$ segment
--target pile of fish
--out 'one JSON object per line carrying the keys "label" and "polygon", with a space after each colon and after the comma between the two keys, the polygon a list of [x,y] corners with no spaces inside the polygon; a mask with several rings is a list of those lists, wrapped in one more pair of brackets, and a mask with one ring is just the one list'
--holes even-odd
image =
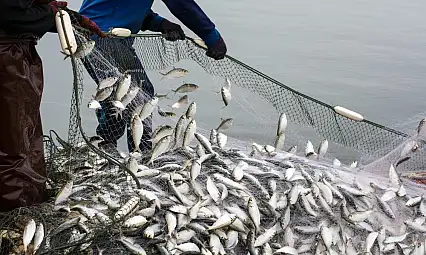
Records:
{"label": "pile of fish", "polygon": [[[253,145],[253,150],[248,155],[241,151],[226,148],[227,136],[216,129],[212,130],[209,138],[196,131],[194,114],[184,114],[183,121],[174,128],[172,134],[164,133],[164,126],[159,126],[153,139],[155,145],[151,155],[143,156],[137,152],[126,155],[121,152],[122,160],[140,183],[141,187],[137,187],[133,179],[123,170],[113,166],[92,152],[92,160],[81,162],[77,159],[58,158],[58,172],[66,172],[71,168],[71,179],[59,191],[51,210],[62,214],[63,223],[46,231],[46,227],[31,218],[25,226],[22,237],[23,250],[39,250],[47,251],[58,246],[68,247],[61,250],[55,250],[54,254],[136,254],[404,254],[425,254],[426,204],[422,194],[409,194],[409,182],[401,179],[392,164],[389,170],[389,179],[385,181],[363,178],[356,166],[334,166],[319,159],[325,155],[327,142],[322,142],[318,151],[314,152],[312,143],[308,140],[304,155],[297,155],[293,147],[290,152],[278,151],[272,146]],[[276,137],[284,135],[286,126],[285,114],[281,114]],[[86,144],[82,143],[73,148],[77,153],[90,152]],[[99,137],[93,137],[89,140],[95,145],[100,141]],[[183,130],[183,138],[174,136]]]}
{"label": "pile of fish", "polygon": [[[300,153],[295,146],[283,152],[287,123],[285,112],[280,115],[274,145],[252,144],[249,152],[227,148],[228,137],[222,132],[232,126],[233,118],[224,119],[208,136],[197,129],[196,118],[196,103],[192,102],[174,125],[159,125],[152,135],[153,149],[147,156],[137,151],[129,153],[117,152],[116,158],[128,167],[125,171],[92,151],[86,143],[71,145],[61,140],[62,147],[55,157],[55,172],[51,174],[48,188],[54,190],[56,184],[61,187],[45,215],[44,221],[29,217],[20,229],[0,229],[0,252],[8,254],[33,254],[37,252],[55,254],[169,254],[173,255],[194,254],[210,255],[239,254],[261,255],[282,254],[426,254],[426,203],[423,191],[412,189],[410,181],[402,178],[397,172],[395,164],[391,164],[386,180],[369,177],[358,168],[356,161],[346,167],[336,158],[331,163],[325,158],[328,148],[328,140],[323,140],[316,151],[311,141],[307,141],[304,151]],[[99,102],[113,95],[118,118],[139,92],[138,87],[131,88],[131,75],[125,74],[121,77],[111,77],[101,82],[88,106],[95,109],[101,107]],[[152,100],[134,108],[131,118],[131,130],[137,149],[143,132],[142,121],[157,108],[160,116],[174,116],[173,112],[165,113],[157,105],[162,96],[156,95]],[[225,107],[229,105],[231,98],[231,82],[227,79],[220,92]],[[163,74],[165,78],[181,78],[189,72],[182,68],[174,68]],[[187,93],[199,89],[196,84],[182,84],[174,93]],[[6,252],[1,250],[6,239],[20,247]],[[189,103],[188,96],[184,95],[171,107],[175,109]],[[88,140],[97,147],[102,138],[95,136]],[[410,143],[406,154],[415,152],[416,143]],[[419,133],[426,131],[423,119],[418,128]],[[94,48],[91,43],[80,49],[87,56],[86,48]],[[70,149],[73,153],[72,159],[68,157]],[[56,180],[62,180],[65,184],[58,184]],[[406,155],[400,159],[408,160]]]}

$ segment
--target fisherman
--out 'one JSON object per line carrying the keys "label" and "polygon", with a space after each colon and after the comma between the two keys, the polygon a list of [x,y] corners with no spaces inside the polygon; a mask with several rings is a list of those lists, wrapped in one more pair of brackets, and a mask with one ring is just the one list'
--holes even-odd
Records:
{"label": "fisherman", "polygon": [[43,86],[43,75],[42,62],[35,48],[38,39],[48,32],[56,32],[55,15],[58,8],[65,8],[77,24],[103,37],[105,36],[94,22],[74,11],[66,9],[67,3],[59,1],[37,0],[0,0],[0,120],[0,211],[8,211],[19,207],[28,206],[42,202],[44,198],[44,186],[46,178],[46,168],[43,150],[43,137],[40,108]]}
{"label": "fisherman", "polygon": [[[135,151],[130,122],[135,108],[135,103],[142,104],[154,97],[154,88],[146,74],[133,46],[134,38],[119,39],[115,38],[106,38],[101,40],[95,35],[92,39],[96,42],[95,47],[105,59],[115,66],[122,73],[128,71],[138,70],[138,72],[130,72],[132,79],[132,86],[140,86],[140,91],[134,100],[119,117],[115,114],[116,110],[112,103],[114,94],[100,103],[102,108],[96,110],[96,114],[99,124],[96,130],[97,134],[105,140],[102,145],[106,148],[116,148],[118,139],[123,136],[127,125],[127,140],[129,152]],[[179,25],[169,21],[151,10],[153,0],[84,0],[80,9],[80,13],[94,20],[105,33],[112,28],[127,28],[134,34],[143,31],[161,32],[167,41],[185,40],[185,33]],[[163,0],[170,12],[205,42],[208,47],[206,55],[216,60],[223,59],[227,51],[225,42],[213,23],[201,9],[194,0]],[[86,69],[94,81],[98,84],[105,78],[117,76],[116,70],[112,70],[104,63],[102,58],[92,54],[83,60]],[[151,150],[152,114],[143,121],[143,135],[139,147],[141,152]]]}

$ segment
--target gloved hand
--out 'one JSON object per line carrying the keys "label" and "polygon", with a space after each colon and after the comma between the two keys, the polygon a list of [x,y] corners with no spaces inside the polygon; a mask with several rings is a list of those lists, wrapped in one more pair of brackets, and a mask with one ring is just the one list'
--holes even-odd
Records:
{"label": "gloved hand", "polygon": [[67,9],[66,11],[68,12],[72,19],[71,20],[75,22],[76,21],[81,27],[86,29],[90,31],[91,33],[89,36],[94,33],[103,38],[107,36],[100,30],[100,29],[95,22],[91,20],[85,16],[80,14],[79,13],[72,10]]}
{"label": "gloved hand", "polygon": [[208,49],[206,53],[207,56],[212,58],[216,60],[219,60],[224,58],[226,54],[227,50],[227,49],[226,45],[222,37],[219,34],[219,38],[216,42],[216,43],[211,46],[208,46]]}
{"label": "gloved hand", "polygon": [[[67,2],[61,1],[50,1],[48,4],[51,8],[53,11],[55,15],[58,10],[58,8],[66,8],[67,6]],[[42,1],[41,4],[43,4]]]}
{"label": "gloved hand", "polygon": [[158,31],[162,33],[163,34],[165,39],[169,41],[184,40],[186,39],[185,36],[184,32],[180,26],[179,25],[169,21],[166,19],[164,19],[159,25]]}

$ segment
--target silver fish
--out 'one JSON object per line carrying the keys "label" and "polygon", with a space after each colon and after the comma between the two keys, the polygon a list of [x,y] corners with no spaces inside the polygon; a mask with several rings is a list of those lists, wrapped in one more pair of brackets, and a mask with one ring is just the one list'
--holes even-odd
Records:
{"label": "silver fish", "polygon": [[193,120],[191,120],[186,129],[184,133],[183,145],[184,147],[189,145],[193,139],[195,135],[196,129],[196,122],[194,118]]}
{"label": "silver fish", "polygon": [[124,237],[121,237],[120,242],[130,251],[134,254],[142,255],[146,255],[147,254],[146,252],[139,244],[135,243],[134,242],[132,239]]}
{"label": "silver fish", "polygon": [[229,118],[225,119],[220,119],[222,120],[220,124],[216,130],[217,131],[221,130],[219,129],[225,130],[229,128],[233,125],[233,120],[234,122],[233,118]]}
{"label": "silver fish", "polygon": [[71,194],[72,192],[73,185],[73,181],[72,180],[68,182],[67,182],[65,186],[61,189],[57,196],[55,200],[55,205],[57,205],[61,204],[66,201]]}
{"label": "silver fish", "polygon": [[424,136],[425,134],[426,128],[425,130],[426,124],[425,126],[426,120],[426,118],[422,119],[419,123],[419,124],[417,128],[417,135],[420,136]]}
{"label": "silver fish", "polygon": [[106,89],[104,88],[112,87],[119,79],[119,77],[108,77],[104,79],[99,82],[97,89],[98,91],[101,90]]}
{"label": "silver fish", "polygon": [[131,128],[132,132],[133,142],[135,146],[135,151],[140,151],[139,144],[140,146],[142,136],[143,134],[143,124],[141,119],[137,113],[134,113],[132,119],[131,124]]}
{"label": "silver fish", "polygon": [[189,83],[184,83],[184,84],[178,87],[177,89],[173,90],[172,91],[176,93],[186,93],[196,91],[199,87],[198,85]]}
{"label": "silver fish", "polygon": [[126,74],[123,78],[118,84],[115,95],[115,101],[121,101],[122,99],[127,93],[130,87],[131,81],[131,76],[130,74]]}
{"label": "silver fish", "polygon": [[179,108],[184,105],[187,104],[188,104],[188,97],[189,96],[185,95],[183,96],[176,102],[170,107],[175,108]]}
{"label": "silver fish", "polygon": [[[87,56],[92,52],[95,46],[95,41],[89,41],[79,46],[76,51],[73,55],[77,59],[86,57]],[[65,55],[64,60],[71,56],[67,54],[63,52],[61,52]]]}
{"label": "silver fish", "polygon": [[189,73],[189,71],[185,69],[181,68],[177,68],[173,67],[173,69],[165,73],[159,72],[162,76],[161,80],[165,79],[166,78],[168,79],[179,78],[183,77]]}
{"label": "silver fish", "polygon": [[187,110],[185,114],[187,119],[190,120],[194,119],[196,112],[196,103],[195,101],[193,102],[189,105]]}
{"label": "silver fish", "polygon": [[227,142],[227,136],[224,134],[219,132],[218,134],[217,132],[217,142],[219,146],[219,147],[223,149],[225,146]]}
{"label": "silver fish", "polygon": [[314,150],[314,148],[312,142],[308,140],[305,148],[305,156],[308,157],[315,156],[316,154]]}
{"label": "silver fish", "polygon": [[157,143],[160,139],[168,135],[172,135],[174,130],[170,125],[162,125],[164,126],[159,126],[154,132],[152,140],[153,144]]}
{"label": "silver fish", "polygon": [[324,157],[325,153],[326,154],[328,147],[328,141],[327,139],[323,139],[318,149],[318,157],[320,158]]}
{"label": "silver fish", "polygon": [[186,121],[186,116],[182,114],[178,121],[175,127],[174,132],[174,144],[176,145],[178,142],[183,130],[183,126],[185,121]]}
{"label": "silver fish", "polygon": [[158,110],[157,111],[160,116],[165,117],[174,117],[177,115],[173,112],[167,112],[166,110],[166,112],[160,109],[160,107],[157,107]]}
{"label": "silver fish", "polygon": [[284,133],[287,127],[287,123],[288,123],[286,114],[285,113],[281,113],[279,117],[278,125],[277,130],[277,134],[275,135],[279,136],[279,135]]}
{"label": "silver fish", "polygon": [[160,155],[164,153],[168,150],[170,143],[171,139],[171,135],[167,135],[159,140],[157,144],[156,144],[154,148],[150,159],[148,163],[149,165],[150,163],[152,164],[154,160],[155,159]]}
{"label": "silver fish", "polygon": [[24,252],[26,252],[29,244],[30,244],[33,238],[36,231],[36,224],[34,220],[32,219],[30,219],[27,224],[24,230],[23,237]]}
{"label": "silver fish", "polygon": [[88,108],[91,109],[97,109],[101,108],[101,107],[100,103],[96,100],[95,99],[91,99],[88,104]]}
{"label": "silver fish", "polygon": [[36,231],[34,237],[33,253],[35,253],[38,249],[43,241],[45,233],[44,230],[44,225],[41,223],[40,222],[37,226]]}
{"label": "silver fish", "polygon": [[213,151],[211,143],[206,137],[199,133],[195,133],[194,135],[195,137],[203,148],[209,153],[213,153],[215,151]]}
{"label": "silver fish", "polygon": [[153,98],[144,104],[142,108],[140,114],[139,112],[139,116],[142,121],[146,119],[146,118],[150,116],[154,109],[157,105],[159,100],[157,97],[153,97]]}
{"label": "silver fish", "polygon": [[121,99],[121,103],[125,106],[123,107],[127,107],[137,95],[139,92],[140,88],[135,86],[135,87],[130,88],[130,89],[126,95]]}
{"label": "silver fish", "polygon": [[228,107],[229,101],[231,101],[232,97],[231,93],[227,88],[223,87],[221,89],[221,94],[222,100],[226,108],[227,105]]}
{"label": "silver fish", "polygon": [[97,90],[95,95],[93,97],[94,100],[98,101],[102,101],[106,99],[111,95],[113,91],[113,87],[111,86],[103,89]]}
{"label": "silver fish", "polygon": [[283,131],[280,135],[277,135],[274,143],[274,146],[276,150],[282,150],[284,146],[285,139],[285,135]]}

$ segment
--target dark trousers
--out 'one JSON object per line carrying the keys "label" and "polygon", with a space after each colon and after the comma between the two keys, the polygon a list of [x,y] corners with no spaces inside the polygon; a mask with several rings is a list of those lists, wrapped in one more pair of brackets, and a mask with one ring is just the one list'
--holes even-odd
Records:
{"label": "dark trousers", "polygon": [[[106,99],[100,103],[102,108],[96,111],[96,115],[99,123],[96,129],[96,133],[109,143],[117,147],[117,142],[124,134],[127,128],[127,140],[128,148],[130,152],[134,151],[134,145],[131,128],[131,120],[133,112],[137,107],[142,105],[152,98],[154,94],[154,88],[145,72],[133,46],[133,38],[118,39],[116,38],[104,38],[94,37],[95,43],[95,51],[83,60],[83,64],[91,77],[97,84],[102,80],[108,77],[117,77],[117,70],[123,74],[126,70],[131,74],[132,80],[131,87],[135,86],[139,86],[140,90],[136,97],[126,108],[122,113],[122,116],[117,118],[114,115],[115,110],[112,105],[112,101],[114,101],[114,92]],[[152,132],[152,115],[143,121],[144,131],[139,147],[141,151],[151,150],[152,144],[149,140]]]}
{"label": "dark trousers", "polygon": [[42,125],[40,114],[40,107],[43,89],[43,70],[41,60],[35,48],[35,42],[9,42],[0,38],[0,158],[0,211],[7,211],[18,207],[27,206],[43,202],[44,198],[44,184],[46,180],[46,169],[44,155]]}

